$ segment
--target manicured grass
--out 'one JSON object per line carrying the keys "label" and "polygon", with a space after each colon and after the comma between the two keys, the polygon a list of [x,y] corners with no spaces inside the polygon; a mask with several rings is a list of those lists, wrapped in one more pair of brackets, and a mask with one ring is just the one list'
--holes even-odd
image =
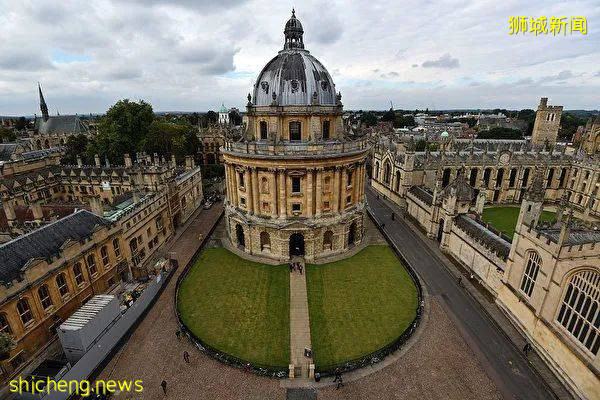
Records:
{"label": "manicured grass", "polygon": [[[511,238],[513,237],[520,210],[520,207],[510,206],[500,206],[498,207],[489,207],[485,208],[482,217],[483,220],[491,224],[495,228],[502,232]],[[555,212],[543,211],[540,217],[540,221],[551,221],[555,219]]]}
{"label": "manicured grass", "polygon": [[307,266],[307,282],[312,346],[317,367],[322,368],[366,355],[381,348],[390,343],[402,334],[415,317],[417,305],[417,290],[408,273],[388,246],[374,245],[366,248],[353,257],[328,264]]}
{"label": "manicured grass", "polygon": [[203,251],[183,281],[181,287],[177,306],[187,327],[210,346],[247,361],[270,366],[287,366],[290,360],[289,327],[289,271],[287,265],[277,266],[265,265],[245,260],[223,248],[211,248]]}

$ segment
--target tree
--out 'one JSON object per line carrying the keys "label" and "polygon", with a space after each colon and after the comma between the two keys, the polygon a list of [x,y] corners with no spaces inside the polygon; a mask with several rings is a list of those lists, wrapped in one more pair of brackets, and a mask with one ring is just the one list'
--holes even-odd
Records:
{"label": "tree", "polygon": [[218,121],[218,114],[215,112],[211,110],[206,113],[206,117],[208,124],[215,123]]}
{"label": "tree", "polygon": [[15,122],[15,128],[18,130],[25,130],[27,126],[27,120],[24,118],[26,117],[19,117],[17,120],[16,124]]}
{"label": "tree", "polygon": [[368,111],[361,114],[360,121],[368,127],[369,127],[373,126],[377,124],[377,118],[373,112],[369,111]]}
{"label": "tree", "polygon": [[563,140],[570,141],[577,130],[578,126],[586,124],[586,120],[574,114],[568,112],[564,112],[561,117],[560,128],[558,137]]}
{"label": "tree", "polygon": [[236,126],[241,125],[242,123],[242,117],[240,113],[236,110],[233,110],[229,111],[229,117],[230,123]]}
{"label": "tree", "polygon": [[148,135],[142,139],[139,145],[140,149],[150,154],[156,153],[163,156],[175,155],[177,159],[181,159],[187,155],[196,155],[199,145],[199,141],[196,135],[196,128],[188,123],[175,123],[167,121],[163,119],[156,119],[150,126]]}
{"label": "tree", "polygon": [[394,121],[394,127],[396,128],[400,128],[410,126],[416,126],[413,115],[409,115],[407,116],[396,116],[395,120]]}
{"label": "tree", "polygon": [[0,127],[0,143],[8,142],[12,142],[16,140],[16,135],[14,131],[15,130],[1,126]]}
{"label": "tree", "polygon": [[88,146],[88,152],[100,155],[102,159],[106,157],[112,162],[120,162],[125,153],[133,153],[140,148],[140,142],[148,136],[150,126],[155,118],[151,105],[142,100],[138,102],[133,102],[127,99],[120,100],[107,111],[106,115],[101,118],[98,128],[98,134],[95,139],[95,141]]}
{"label": "tree", "polygon": [[85,135],[81,134],[76,136],[70,136],[67,140],[65,145],[66,149],[65,154],[62,158],[61,161],[62,164],[75,165],[77,161],[77,156],[81,157],[83,162],[87,164],[91,161],[89,156],[86,152],[89,142],[88,138]]}
{"label": "tree", "polygon": [[521,120],[527,123],[527,126],[526,135],[530,136],[532,133],[536,115],[536,112],[532,109],[522,109],[524,110],[520,110],[517,114],[517,119]]}
{"label": "tree", "polygon": [[477,134],[477,139],[522,139],[523,137],[521,131],[514,129],[507,128],[501,127],[495,127],[488,130],[482,131]]}
{"label": "tree", "polygon": [[384,113],[381,119],[382,121],[389,122],[394,122],[396,117],[393,109],[390,109]]}
{"label": "tree", "polygon": [[427,147],[427,141],[424,139],[420,139],[416,142],[415,147],[415,151],[420,151],[418,152],[424,151]]}

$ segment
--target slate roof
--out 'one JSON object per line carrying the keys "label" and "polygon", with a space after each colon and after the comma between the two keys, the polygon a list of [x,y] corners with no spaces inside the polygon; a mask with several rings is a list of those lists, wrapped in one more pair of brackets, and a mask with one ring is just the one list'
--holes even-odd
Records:
{"label": "slate roof", "polygon": [[463,168],[459,169],[457,177],[444,189],[441,195],[444,198],[450,196],[453,192],[459,202],[471,202],[475,196],[475,191],[466,181]]}
{"label": "slate roof", "polygon": [[79,241],[92,235],[97,226],[105,226],[110,224],[111,222],[88,211],[82,210],[68,216],[25,235],[0,245],[0,281],[9,282],[19,278],[21,269],[31,260],[37,258],[48,259],[59,254],[60,249],[67,240]]}
{"label": "slate roof", "polygon": [[409,190],[409,192],[416,196],[419,199],[428,205],[432,205],[433,201],[433,195],[420,186],[412,186]]}
{"label": "slate roof", "polygon": [[0,143],[0,161],[11,161],[13,155],[20,147],[22,151],[23,150],[22,146],[18,143]]}
{"label": "slate roof", "polygon": [[78,115],[62,115],[58,116],[50,116],[46,122],[42,117],[35,118],[35,128],[39,134],[46,135],[65,133],[70,134],[76,134],[87,133],[88,129]]}
{"label": "slate roof", "polygon": [[466,215],[460,215],[454,220],[457,227],[466,233],[472,238],[480,243],[496,254],[499,257],[505,261],[508,257],[511,247],[511,243],[503,239],[472,218]]}
{"label": "slate roof", "polygon": [[[596,230],[588,229],[583,229],[571,228],[568,236],[565,241],[563,245],[567,246],[588,244],[589,243],[600,243],[600,231]],[[559,241],[561,230],[559,229],[555,229],[549,228],[547,229],[541,228],[536,229],[544,236],[549,238],[552,242],[558,243]]]}

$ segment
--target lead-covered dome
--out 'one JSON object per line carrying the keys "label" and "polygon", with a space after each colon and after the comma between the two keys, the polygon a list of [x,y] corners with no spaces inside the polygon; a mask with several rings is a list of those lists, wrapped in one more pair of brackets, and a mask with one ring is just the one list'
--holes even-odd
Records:
{"label": "lead-covered dome", "polygon": [[268,106],[276,102],[278,106],[295,105],[336,105],[335,85],[330,75],[324,66],[304,48],[303,39],[303,29],[293,10],[292,15],[287,22],[284,29],[285,39],[284,49],[265,66],[259,75],[254,87],[253,104],[257,106]]}

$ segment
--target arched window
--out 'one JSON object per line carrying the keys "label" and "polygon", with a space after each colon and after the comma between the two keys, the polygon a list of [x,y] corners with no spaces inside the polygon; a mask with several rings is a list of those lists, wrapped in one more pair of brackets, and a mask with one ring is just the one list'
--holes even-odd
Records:
{"label": "arched window", "polygon": [[289,122],[289,136],[291,141],[301,141],[301,122],[297,121],[291,121],[293,122]]}
{"label": "arched window", "polygon": [[384,183],[385,183],[389,185],[390,184],[391,172],[391,167],[389,161],[386,161],[384,164]]}
{"label": "arched window", "polygon": [[326,176],[324,179],[324,186],[323,188],[324,192],[330,192],[331,190],[331,178],[330,176]]}
{"label": "arched window", "polygon": [[112,242],[113,248],[116,256],[119,257],[120,255],[120,247],[119,240],[118,238],[114,238]]}
{"label": "arched window", "polygon": [[90,275],[94,276],[97,272],[96,262],[95,259],[94,254],[89,254],[87,257],[88,268]]}
{"label": "arched window", "polygon": [[52,306],[53,304],[48,288],[49,287],[45,284],[44,284],[38,288],[38,295],[43,308],[45,310]]}
{"label": "arched window", "polygon": [[12,328],[11,328],[7,318],[6,314],[2,313],[1,315],[0,313],[0,333],[9,334],[9,335],[13,333]]}
{"label": "arched window", "polygon": [[27,325],[29,322],[33,320],[33,315],[28,301],[25,297],[17,302],[17,310],[18,312],[23,325]]}
{"label": "arched window", "polygon": [[475,187],[476,187],[477,178],[478,174],[478,169],[476,168],[472,168],[470,172],[470,176],[469,181],[470,186]]}
{"label": "arched window", "polygon": [[269,233],[264,231],[260,233],[260,241],[261,251],[266,251],[264,250],[270,251],[271,246],[270,237]]}
{"label": "arched window", "polygon": [[262,140],[266,140],[268,137],[268,126],[266,121],[260,121],[260,139]]}
{"label": "arched window", "polygon": [[373,174],[375,179],[378,179],[379,177],[379,162],[376,162],[374,168],[374,174]]}
{"label": "arched window", "polygon": [[84,281],[84,278],[81,267],[81,265],[79,262],[74,265],[73,270],[74,275],[75,279],[77,285],[81,285]]}
{"label": "arched window", "polygon": [[102,246],[100,251],[103,265],[106,267],[109,263],[109,256],[108,251],[106,246]]}
{"label": "arched window", "polygon": [[69,290],[65,274],[63,273],[59,273],[56,278],[56,282],[59,292],[62,297],[64,297],[69,294]]}
{"label": "arched window", "polygon": [[347,170],[347,186],[351,186],[352,184],[353,171],[351,170]]}
{"label": "arched window", "polygon": [[566,330],[592,353],[597,355],[600,345],[600,313],[599,308],[600,286],[600,272],[592,270],[584,270],[574,274],[569,280],[561,306],[557,316],[557,320]]}
{"label": "arched window", "polygon": [[517,172],[517,170],[518,169],[514,168],[510,170],[509,179],[509,187],[513,188],[514,187],[515,187]]}
{"label": "arched window", "polygon": [[442,177],[442,187],[445,188],[450,182],[451,175],[452,171],[450,168],[445,168],[447,169],[444,169]]}
{"label": "arched window", "polygon": [[528,254],[528,258],[525,270],[524,271],[522,280],[520,288],[529,298],[533,291],[534,287],[541,265],[541,258],[538,253],[534,251],[530,251]]}
{"label": "arched window", "polygon": [[324,233],[323,248],[323,250],[332,250],[333,234],[334,233],[330,230],[329,230]]}
{"label": "arched window", "polygon": [[261,193],[266,194],[270,193],[269,192],[269,185],[268,180],[266,177],[262,177],[261,179],[261,183],[260,187],[261,189]]}
{"label": "arched window", "polygon": [[323,120],[323,127],[322,136],[324,140],[328,140],[330,137],[330,122],[329,120],[325,120],[324,122]]}

